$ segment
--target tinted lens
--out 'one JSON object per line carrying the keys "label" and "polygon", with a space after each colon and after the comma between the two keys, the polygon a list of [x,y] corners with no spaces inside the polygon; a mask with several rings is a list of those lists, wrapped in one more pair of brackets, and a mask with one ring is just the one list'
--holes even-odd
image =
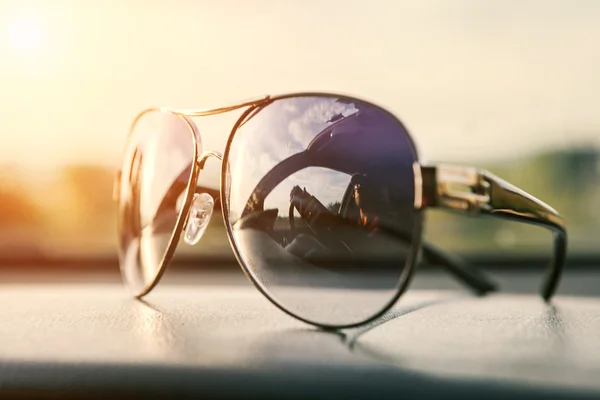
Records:
{"label": "tinted lens", "polygon": [[276,303],[298,317],[320,325],[340,326],[360,323],[382,312],[398,295],[399,289],[409,276],[407,266],[412,265],[420,232],[420,216],[414,209],[414,179],[413,164],[416,160],[416,152],[404,127],[395,117],[376,106],[355,100],[326,97],[294,97],[277,100],[250,116],[235,133],[229,147],[225,195],[229,200],[228,218],[236,250],[251,276]]}
{"label": "tinted lens", "polygon": [[126,151],[121,176],[119,210],[120,248],[120,263],[123,277],[136,294],[140,294],[153,283],[161,272],[163,260],[173,248],[179,237],[178,224],[182,223],[182,209],[189,194],[189,184],[196,152],[191,125],[183,117],[162,111],[150,111],[141,115],[134,124]]}

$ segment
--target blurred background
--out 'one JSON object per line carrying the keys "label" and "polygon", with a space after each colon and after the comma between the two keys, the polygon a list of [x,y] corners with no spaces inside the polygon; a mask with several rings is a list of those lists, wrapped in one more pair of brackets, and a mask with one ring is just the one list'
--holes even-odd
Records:
{"label": "blurred background", "polygon": [[[350,0],[260,1],[149,0],[0,0],[0,266],[33,261],[47,262],[57,259],[116,259],[116,206],[111,197],[114,178],[131,121],[140,110],[154,105],[193,108],[217,107],[263,95],[302,91],[327,91],[361,97],[395,112],[413,134],[423,162],[447,162],[484,167],[555,207],[566,219],[570,237],[570,257],[600,257],[600,53],[596,47],[600,36],[600,2],[592,0],[507,2],[499,0],[357,1]],[[457,252],[501,259],[507,255],[550,256],[551,234],[542,229],[506,222],[467,218],[433,210],[428,213],[426,233],[429,240]],[[233,259],[220,216],[215,215],[203,240],[194,248],[180,246],[182,252],[200,257]],[[222,150],[237,114],[197,119],[205,149]],[[219,188],[219,165],[213,163],[201,175],[202,186]]]}

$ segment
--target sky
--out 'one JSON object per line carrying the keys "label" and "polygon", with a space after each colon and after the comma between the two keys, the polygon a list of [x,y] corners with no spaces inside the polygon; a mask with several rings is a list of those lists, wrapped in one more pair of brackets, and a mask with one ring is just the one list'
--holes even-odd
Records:
{"label": "sky", "polygon": [[[502,158],[572,145],[600,146],[600,1],[590,0],[523,0],[518,2],[466,0],[371,1],[335,0],[274,1],[134,0],[0,0],[0,164],[15,163],[44,170],[73,162],[118,166],[129,127],[137,112],[152,105],[191,108],[218,107],[256,96],[302,91],[326,91],[356,96],[386,107],[403,121],[414,137],[421,156],[424,160],[462,162]],[[205,148],[221,151],[237,114],[198,121]]]}
{"label": "sky", "polygon": [[[287,99],[274,102],[250,119],[241,127],[232,143],[230,153],[230,212],[234,222],[241,216],[249,198],[263,177],[280,163],[293,155],[304,151],[317,135],[327,127],[332,125],[331,118],[336,115],[347,117],[355,114],[358,110],[353,103],[345,104],[329,98],[304,97]],[[264,209],[278,208],[280,215],[287,216],[290,199],[290,193],[295,186],[301,187],[317,198],[325,205],[341,201],[344,193],[350,181],[350,175],[327,168],[312,166],[297,171],[287,177],[275,187],[265,200]],[[349,128],[341,131],[348,132]]]}

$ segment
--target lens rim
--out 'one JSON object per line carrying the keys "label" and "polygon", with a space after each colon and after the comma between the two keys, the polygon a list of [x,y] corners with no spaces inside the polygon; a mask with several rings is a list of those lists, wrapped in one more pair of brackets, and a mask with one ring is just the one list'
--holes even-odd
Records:
{"label": "lens rim", "polygon": [[137,114],[130,127],[125,146],[122,161],[119,187],[122,187],[123,181],[128,175],[125,171],[129,172],[132,165],[132,160],[128,161],[125,157],[130,153],[131,147],[136,145],[133,135],[136,127],[140,120],[146,115],[153,112],[157,112],[170,115],[181,119],[187,124],[192,141],[193,147],[193,159],[192,170],[185,189],[185,199],[182,207],[178,215],[176,223],[154,279],[139,290],[127,277],[125,270],[125,266],[123,262],[125,249],[123,248],[121,240],[124,223],[122,220],[121,201],[119,201],[119,207],[117,215],[118,221],[118,253],[121,276],[126,285],[136,298],[140,298],[147,294],[158,284],[172,259],[176,248],[182,234],[195,191],[191,189],[198,179],[200,168],[198,160],[202,144],[199,132],[194,122],[186,116],[175,111],[165,108],[155,107],[146,109]]}
{"label": "lens rim", "polygon": [[[415,221],[413,235],[414,240],[411,244],[405,267],[396,285],[396,292],[381,309],[372,315],[357,322],[342,324],[332,324],[322,323],[305,318],[291,311],[269,294],[268,290],[256,279],[243,259],[234,238],[231,224],[229,218],[230,214],[229,201],[230,184],[229,179],[229,156],[232,143],[239,128],[245,123],[247,118],[256,115],[264,108],[277,101],[291,98],[306,97],[313,97],[332,98],[359,102],[375,108],[385,113],[391,117],[404,129],[415,156],[414,164],[419,162],[418,150],[413,138],[406,127],[398,117],[386,109],[374,103],[355,97],[341,94],[322,92],[300,92],[269,97],[267,101],[249,107],[239,118],[233,127],[226,144],[223,159],[221,173],[220,198],[223,218],[229,241],[235,256],[244,273],[256,288],[272,303],[278,308],[292,317],[314,326],[325,329],[337,329],[358,327],[370,322],[382,316],[389,311],[407,289],[411,283],[421,247],[424,219],[423,209],[415,207]],[[419,196],[421,188],[416,186],[420,183],[415,175],[415,197]]]}

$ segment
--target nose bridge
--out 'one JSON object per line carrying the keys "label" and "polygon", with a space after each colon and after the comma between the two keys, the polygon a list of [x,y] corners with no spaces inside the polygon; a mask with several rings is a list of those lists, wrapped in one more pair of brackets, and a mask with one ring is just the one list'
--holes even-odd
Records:
{"label": "nose bridge", "polygon": [[211,157],[214,157],[221,161],[222,161],[223,157],[222,153],[215,151],[209,150],[211,151],[206,151],[201,154],[200,155],[196,161],[200,168],[201,169],[203,168],[207,159]]}

